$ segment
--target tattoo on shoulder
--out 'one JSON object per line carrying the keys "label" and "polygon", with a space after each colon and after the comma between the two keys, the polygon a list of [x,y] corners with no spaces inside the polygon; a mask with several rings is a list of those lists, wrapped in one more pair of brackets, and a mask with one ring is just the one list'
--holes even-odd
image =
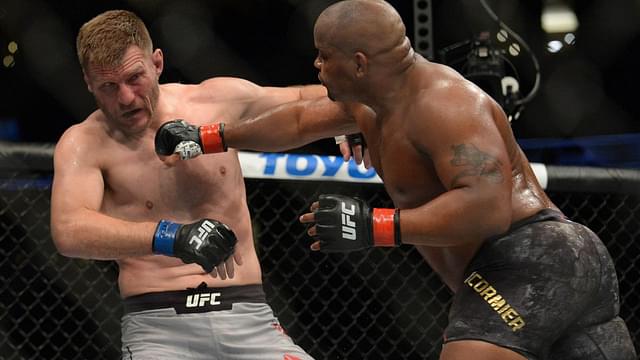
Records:
{"label": "tattoo on shoulder", "polygon": [[460,167],[463,169],[452,179],[452,185],[455,185],[459,179],[468,176],[481,176],[485,177],[490,181],[494,183],[502,183],[504,179],[500,168],[502,164],[498,159],[480,150],[475,146],[471,144],[452,145],[453,157],[450,163],[456,167]]}

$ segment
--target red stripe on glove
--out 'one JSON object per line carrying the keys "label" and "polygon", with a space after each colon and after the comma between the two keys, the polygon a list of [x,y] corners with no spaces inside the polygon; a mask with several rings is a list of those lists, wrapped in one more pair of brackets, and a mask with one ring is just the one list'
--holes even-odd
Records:
{"label": "red stripe on glove", "polygon": [[226,147],[224,143],[223,135],[224,125],[223,123],[215,123],[217,124],[205,125],[200,127],[200,137],[202,144],[204,153],[217,153],[226,151]]}
{"label": "red stripe on glove", "polygon": [[395,236],[394,219],[395,209],[374,208],[372,216],[373,238],[374,244],[375,246],[392,247],[396,246]]}

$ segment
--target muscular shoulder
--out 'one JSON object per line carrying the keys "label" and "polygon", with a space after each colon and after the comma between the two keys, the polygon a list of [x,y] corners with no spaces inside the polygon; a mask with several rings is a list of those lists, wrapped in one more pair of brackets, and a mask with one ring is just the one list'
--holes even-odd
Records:
{"label": "muscular shoulder", "polygon": [[495,103],[488,95],[475,85],[463,79],[454,77],[443,79],[434,85],[417,92],[414,103],[406,117],[408,128],[408,137],[417,148],[427,152],[431,152],[443,146],[448,147],[457,142],[485,142],[488,138],[496,140],[497,130],[494,107]]}
{"label": "muscular shoulder", "polygon": [[202,103],[229,102],[238,101],[251,96],[260,90],[259,86],[249,81],[237,78],[227,77],[216,77],[204,81],[198,84],[188,84],[170,83],[161,85],[162,92],[165,94],[165,101],[170,99],[182,103]]}
{"label": "muscular shoulder", "polygon": [[229,77],[217,77],[202,82],[199,87],[203,93],[215,100],[220,100],[232,104],[239,104],[244,109],[245,115],[255,116],[267,110],[284,103],[304,99],[302,88],[306,88],[307,96],[311,93],[321,96],[316,87],[315,92],[304,86],[263,86],[244,79]]}
{"label": "muscular shoulder", "polygon": [[262,88],[254,83],[243,79],[231,77],[216,77],[204,81],[197,85],[193,86],[192,91],[192,95],[204,100],[213,101],[242,101],[243,99],[252,98],[258,95]]}
{"label": "muscular shoulder", "polygon": [[493,123],[493,107],[495,102],[484,92],[473,84],[463,79],[446,79],[433,86],[422,90],[416,94],[415,104],[412,108],[412,114],[409,118],[415,122],[414,126],[449,126],[485,123],[486,124]]}
{"label": "muscular shoulder", "polygon": [[85,120],[68,128],[63,134],[57,143],[55,149],[55,158],[63,158],[66,160],[73,160],[78,161],[80,160],[93,162],[98,159],[98,154],[107,147],[109,135],[100,118],[101,116],[100,112],[96,111]]}
{"label": "muscular shoulder", "polygon": [[433,86],[426,89],[422,90],[417,102],[421,111],[435,112],[444,116],[451,115],[456,115],[459,113],[476,113],[490,110],[490,100],[489,96],[474,84],[464,79],[452,78],[454,79],[444,79]]}
{"label": "muscular shoulder", "polygon": [[224,117],[226,122],[232,122],[242,117],[250,106],[266,92],[264,88],[244,79],[229,77],[216,77],[204,81],[198,84],[189,85],[179,84],[168,84],[162,85],[162,90],[165,95],[165,103],[170,102],[174,104],[174,108],[178,108],[182,109],[186,103],[190,105],[192,110],[197,111],[196,109],[205,109],[210,115],[216,113]]}
{"label": "muscular shoulder", "polygon": [[108,132],[107,128],[104,124],[104,118],[102,114],[99,110],[96,110],[83,121],[73,125],[66,130],[58,141],[58,145],[62,145],[68,143],[84,144],[99,143],[103,141],[106,136],[108,136]]}

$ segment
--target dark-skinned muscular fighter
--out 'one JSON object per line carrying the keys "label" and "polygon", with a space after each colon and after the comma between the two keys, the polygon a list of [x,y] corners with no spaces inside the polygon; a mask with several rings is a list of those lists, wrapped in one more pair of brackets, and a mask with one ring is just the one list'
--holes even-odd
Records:
{"label": "dark-skinned muscular fighter", "polygon": [[[618,317],[619,305],[617,279],[611,258],[599,238],[584,226],[567,220],[541,189],[527,159],[516,142],[504,112],[486,93],[447,66],[431,63],[413,51],[400,16],[388,3],[375,0],[347,0],[328,7],[317,20],[313,37],[319,52],[315,65],[332,101],[322,99],[286,104],[263,115],[228,127],[214,140],[235,148],[277,152],[327,137],[362,131],[373,163],[396,209],[370,209],[363,201],[341,195],[323,195],[311,207],[312,212],[301,216],[301,222],[313,224],[308,233],[316,239],[311,249],[325,251],[351,251],[376,246],[414,245],[431,267],[455,293],[440,359],[466,359],[636,359],[626,324]],[[162,155],[170,155],[179,143],[203,143],[202,137],[188,138],[166,128],[157,134],[156,151]],[[344,231],[345,219],[354,232]]]}

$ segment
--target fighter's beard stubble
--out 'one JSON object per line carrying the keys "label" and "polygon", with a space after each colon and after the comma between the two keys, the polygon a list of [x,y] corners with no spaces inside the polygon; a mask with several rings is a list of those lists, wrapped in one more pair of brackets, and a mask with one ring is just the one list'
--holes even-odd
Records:
{"label": "fighter's beard stubble", "polygon": [[156,113],[157,106],[159,99],[159,85],[157,84],[152,87],[150,94],[142,99],[144,105],[140,111],[147,112],[146,121],[142,124],[133,124],[125,118],[126,111],[118,110],[118,114],[109,110],[100,100],[96,98],[97,104],[108,120],[110,124],[115,126],[126,135],[136,135],[144,132],[154,121],[154,116]]}

